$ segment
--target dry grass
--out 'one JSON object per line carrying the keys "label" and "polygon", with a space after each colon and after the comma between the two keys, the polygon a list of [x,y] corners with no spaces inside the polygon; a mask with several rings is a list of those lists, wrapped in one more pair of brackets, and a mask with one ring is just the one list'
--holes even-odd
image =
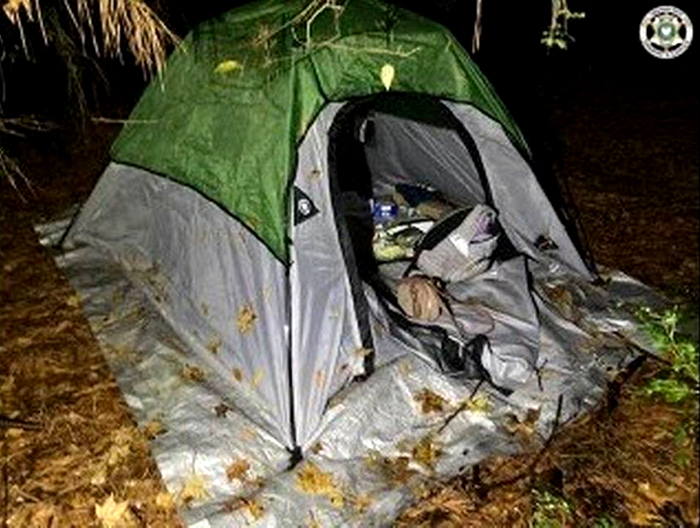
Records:
{"label": "dry grass", "polygon": [[[75,5],[71,6],[71,0],[63,0],[63,6],[85,49],[86,40],[90,40],[96,54],[122,58],[126,48],[144,72],[163,72],[167,50],[170,45],[179,42],[178,38],[142,0],[76,0]],[[26,55],[28,52],[24,23],[38,23],[44,40],[47,45],[53,37],[47,33],[43,23],[40,0],[10,0],[3,5],[4,14],[17,29]]]}
{"label": "dry grass", "polygon": [[[412,508],[403,514],[396,527],[438,526],[443,527],[506,527],[529,526],[536,503],[536,490],[548,490],[556,496],[565,497],[572,506],[572,518],[558,526],[592,526],[596,519],[615,518],[624,526],[698,526],[698,460],[697,445],[684,445],[674,440],[674,434],[683,424],[689,410],[651,401],[635,393],[636,387],[655,372],[652,365],[646,367],[626,389],[614,407],[603,405],[598,410],[562,431],[545,450],[516,457],[490,460],[474,472],[455,479],[446,486],[434,487]],[[679,463],[679,452],[690,456],[685,463]]]}
{"label": "dry grass", "polygon": [[0,145],[0,177],[5,177],[13,189],[22,200],[26,202],[26,199],[23,192],[23,188],[33,193],[33,188],[30,181],[25,175],[16,161],[5,153],[5,152]]}

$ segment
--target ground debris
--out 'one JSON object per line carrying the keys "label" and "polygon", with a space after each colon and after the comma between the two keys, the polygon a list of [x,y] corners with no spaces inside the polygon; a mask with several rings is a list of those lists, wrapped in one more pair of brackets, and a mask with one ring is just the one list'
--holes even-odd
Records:
{"label": "ground debris", "polygon": [[112,494],[101,504],[95,505],[95,513],[103,528],[125,528],[136,525],[130,518],[129,509],[129,501],[116,502]]}
{"label": "ground debris", "polygon": [[420,439],[411,450],[411,456],[413,460],[425,468],[433,472],[438,459],[442,455],[441,443],[434,438],[432,434],[428,434]]}
{"label": "ground debris", "polygon": [[191,382],[199,383],[204,381],[206,376],[203,370],[196,366],[188,364],[185,364],[180,370],[180,376],[184,379]]}
{"label": "ground debris", "polygon": [[210,496],[208,490],[207,492],[208,483],[205,477],[198,474],[192,473],[184,480],[179,492],[176,497],[176,502],[183,507],[189,507],[191,504],[205,500]]}
{"label": "ground debris", "polygon": [[147,439],[152,440],[158,436],[167,432],[167,428],[161,419],[153,419],[148,422],[141,427],[142,432]]}
{"label": "ground debris", "polygon": [[417,393],[413,397],[416,402],[420,404],[422,414],[439,413],[445,412],[450,406],[450,403],[445,398],[433,391],[427,388],[423,388]]}
{"label": "ground debris", "polygon": [[239,311],[237,318],[236,323],[238,329],[241,334],[246,334],[252,331],[255,322],[257,318],[257,315],[253,308],[250,304],[244,304]]}
{"label": "ground debris", "polygon": [[366,468],[380,475],[384,481],[392,487],[394,487],[407,484],[411,477],[417,474],[417,471],[409,466],[411,458],[406,455],[401,455],[393,457],[383,455],[377,451],[371,451],[368,456],[363,460]]}
{"label": "ground debris", "polygon": [[298,466],[296,476],[296,486],[302,491],[309,494],[320,495],[326,496],[334,507],[338,508],[342,508],[344,504],[344,496],[340,489],[335,482],[331,474],[323,471],[315,464],[310,461],[306,461]]}
{"label": "ground debris", "polygon": [[227,500],[224,506],[225,510],[231,513],[238,511],[242,511],[248,514],[251,518],[251,520],[255,521],[262,518],[265,513],[265,509],[259,498],[251,497],[232,497],[231,499]]}
{"label": "ground debris", "polygon": [[242,482],[246,482],[249,478],[248,473],[249,468],[250,470],[250,464],[247,460],[240,458],[233,460],[226,469],[226,475],[229,481],[237,480]]}

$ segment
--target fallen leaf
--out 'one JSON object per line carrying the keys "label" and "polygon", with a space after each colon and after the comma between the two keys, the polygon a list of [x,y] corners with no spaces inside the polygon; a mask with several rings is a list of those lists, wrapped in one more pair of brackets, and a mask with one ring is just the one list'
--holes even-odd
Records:
{"label": "fallen leaf", "polygon": [[146,423],[142,428],[144,435],[150,440],[152,440],[159,435],[165,433],[167,429],[164,424],[160,419],[155,419]]}
{"label": "fallen leaf", "polygon": [[421,411],[425,414],[434,413],[432,412],[439,413],[444,412],[449,405],[448,401],[440,395],[427,388],[423,388],[418,393],[414,395],[414,400],[421,405]]}
{"label": "fallen leaf", "polygon": [[244,378],[242,370],[239,368],[235,368],[231,371],[233,372],[234,379],[239,382],[242,382]]}
{"label": "fallen leaf", "polygon": [[238,480],[244,483],[247,479],[247,473],[250,468],[250,464],[247,460],[239,458],[235,460],[227,467],[226,472],[227,477],[229,481]]}
{"label": "fallen leaf", "polygon": [[211,353],[215,355],[218,354],[220,348],[222,344],[222,339],[218,336],[208,343],[206,347]]}
{"label": "fallen leaf", "polygon": [[199,368],[192,365],[186,364],[180,371],[180,376],[189,381],[196,382],[201,382],[205,379],[205,375],[203,371]]}
{"label": "fallen leaf", "polygon": [[257,317],[257,316],[251,305],[247,304],[241,308],[237,317],[237,326],[240,333],[245,334],[249,332],[253,329],[254,323]]}
{"label": "fallen leaf", "polygon": [[380,78],[382,83],[386,90],[389,90],[393,82],[395,75],[395,70],[393,66],[389,64],[382,65],[380,72]]}
{"label": "fallen leaf", "polygon": [[90,484],[97,486],[101,486],[106,482],[107,478],[107,464],[103,461],[91,469],[92,475],[90,479]]}
{"label": "fallen leaf", "polygon": [[508,432],[524,440],[529,440],[536,431],[536,424],[540,414],[540,408],[535,409],[531,408],[527,409],[525,418],[521,421],[514,414],[509,414],[505,416],[504,426]]}
{"label": "fallen leaf", "polygon": [[387,482],[393,486],[402,485],[404,484],[417,472],[409,467],[410,460],[408,456],[388,457],[383,455],[377,451],[372,450],[364,460],[364,464],[368,469],[377,473]]}
{"label": "fallen leaf", "polygon": [[226,510],[230,512],[241,510],[247,511],[254,520],[260,519],[264,514],[264,507],[257,498],[235,497],[228,501],[225,505]]}
{"label": "fallen leaf", "polygon": [[343,495],[333,480],[332,475],[321,470],[313,462],[307,462],[297,467],[296,479],[297,487],[302,491],[306,493],[326,496],[334,507],[338,508],[342,508],[344,503]]}
{"label": "fallen leaf", "polygon": [[165,492],[161,492],[156,495],[155,500],[155,505],[159,508],[166,510],[172,510],[175,506],[175,502],[172,495],[167,491]]}
{"label": "fallen leaf", "polygon": [[235,70],[244,68],[243,67],[240,62],[236,60],[226,60],[219,63],[216,67],[214,71],[220,74],[228,73]]}
{"label": "fallen leaf", "polygon": [[251,379],[250,383],[252,388],[255,389],[258,387],[262,380],[264,376],[264,371],[261,369],[256,370],[256,371]]}
{"label": "fallen leaf", "polygon": [[306,526],[306,528],[322,528],[322,527],[318,520],[314,515],[313,511],[309,511],[308,514],[309,515],[308,522]]}
{"label": "fallen leaf", "polygon": [[107,453],[106,462],[109,467],[118,465],[127,459],[131,453],[131,447],[135,442],[134,433],[135,435],[136,430],[130,427],[122,427],[114,432],[111,436],[112,444],[111,444]]}
{"label": "fallen leaf", "polygon": [[108,498],[100,505],[95,505],[95,513],[104,528],[122,528],[126,525],[127,521],[126,515],[128,506],[128,501],[116,502],[112,494],[110,494]]}
{"label": "fallen leaf", "polygon": [[188,507],[191,503],[204,500],[210,496],[207,490],[207,481],[203,476],[195,474],[190,474],[185,480],[177,497],[179,503],[184,506]]}
{"label": "fallen leaf", "polygon": [[492,410],[492,405],[488,397],[484,396],[477,396],[477,397],[466,400],[463,406],[468,410],[475,413],[487,413]]}
{"label": "fallen leaf", "polygon": [[433,439],[431,435],[425,435],[414,447],[411,453],[413,460],[432,471],[438,459],[442,453],[438,442]]}
{"label": "fallen leaf", "polygon": [[80,297],[76,294],[75,294],[66,298],[66,305],[72,308],[76,308],[80,307],[81,302],[80,301]]}
{"label": "fallen leaf", "polygon": [[221,403],[217,405],[214,409],[217,417],[221,418],[225,417],[227,412],[231,410],[229,406],[222,402]]}
{"label": "fallen leaf", "polygon": [[356,512],[361,515],[365,514],[368,510],[372,503],[372,501],[369,495],[361,493],[354,498],[354,507]]}

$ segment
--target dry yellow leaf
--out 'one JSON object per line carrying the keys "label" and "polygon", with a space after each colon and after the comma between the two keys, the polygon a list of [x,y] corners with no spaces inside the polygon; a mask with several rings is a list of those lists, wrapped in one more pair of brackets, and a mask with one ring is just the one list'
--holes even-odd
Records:
{"label": "dry yellow leaf", "polygon": [[247,473],[250,468],[250,465],[248,461],[244,459],[236,459],[227,467],[226,472],[227,477],[229,481],[238,480],[242,482],[246,481],[248,477]]}
{"label": "dry yellow leaf", "polygon": [[192,503],[204,500],[210,496],[207,490],[207,481],[202,475],[192,474],[186,478],[177,497],[179,505],[188,506]]}
{"label": "dry yellow leaf", "polygon": [[90,483],[95,486],[101,486],[106,482],[107,478],[107,466],[105,462],[101,460],[91,471],[92,475],[90,479]]}
{"label": "dry yellow leaf", "polygon": [[333,481],[332,475],[321,470],[313,462],[308,462],[298,467],[296,478],[297,487],[302,491],[306,493],[326,496],[334,507],[338,508],[342,508],[344,503],[344,499],[340,490]]}
{"label": "dry yellow leaf", "polygon": [[242,64],[236,60],[226,60],[219,63],[215,68],[215,72],[221,74],[228,73],[235,70],[243,68]]}
{"label": "dry yellow leaf", "polygon": [[426,435],[415,445],[411,453],[413,460],[430,470],[433,470],[438,458],[442,453],[438,442],[433,439],[431,435]]}
{"label": "dry yellow leaf", "polygon": [[241,308],[237,317],[237,326],[240,333],[245,334],[252,330],[257,316],[251,305],[247,304]]}
{"label": "dry yellow leaf", "polygon": [[393,486],[405,484],[416,471],[409,467],[409,457],[405,456],[391,457],[387,457],[376,451],[372,450],[364,460],[365,465],[368,469],[377,473],[387,482]]}
{"label": "dry yellow leaf", "polygon": [[380,72],[380,78],[382,83],[386,90],[389,90],[393,82],[395,75],[395,70],[393,66],[389,64],[382,65]]}
{"label": "dry yellow leaf", "polygon": [[313,511],[309,511],[308,514],[309,514],[308,523],[306,527],[307,528],[322,528],[321,524],[319,522],[314,515]]}
{"label": "dry yellow leaf", "polygon": [[207,344],[207,348],[211,353],[215,355],[218,354],[220,348],[222,344],[222,339],[218,336],[213,339]]}
{"label": "dry yellow leaf", "polygon": [[160,419],[155,419],[146,423],[142,428],[144,435],[150,440],[152,440],[159,435],[164,433],[168,430]]}
{"label": "dry yellow leaf", "polygon": [[480,396],[473,398],[471,398],[465,401],[464,405],[466,409],[472,412],[477,413],[487,413],[492,410],[492,405],[488,397],[484,396]]}
{"label": "dry yellow leaf", "polygon": [[536,424],[539,418],[540,409],[527,409],[525,417],[521,422],[516,415],[508,414],[504,417],[504,428],[510,433],[524,440],[529,440],[536,431]]}
{"label": "dry yellow leaf", "polygon": [[253,520],[257,520],[263,517],[265,511],[263,506],[257,498],[235,497],[228,501],[225,507],[227,511],[232,512],[239,510],[243,510],[249,513]]}
{"label": "dry yellow leaf", "polygon": [[66,305],[72,308],[76,308],[80,307],[80,299],[78,295],[75,294],[68,297],[67,297],[66,301]]}
{"label": "dry yellow leaf", "polygon": [[106,458],[107,465],[111,467],[118,465],[128,458],[131,452],[131,447],[135,441],[134,435],[136,430],[129,427],[122,427],[114,432],[111,436],[112,443],[109,448]]}
{"label": "dry yellow leaf", "polygon": [[444,412],[449,405],[448,401],[440,395],[427,388],[423,388],[418,393],[414,395],[414,400],[421,405],[421,410],[424,414]]}
{"label": "dry yellow leaf", "polygon": [[252,388],[255,389],[258,387],[262,380],[264,376],[264,371],[261,369],[257,369],[259,370],[256,370],[250,382]]}
{"label": "dry yellow leaf", "polygon": [[354,497],[354,504],[355,510],[358,514],[362,515],[366,513],[370,507],[372,503],[372,501],[369,495],[362,493]]}
{"label": "dry yellow leaf", "polygon": [[128,501],[116,502],[112,494],[110,494],[108,498],[100,505],[95,505],[95,513],[104,528],[124,528],[127,524],[128,520],[127,516]]}
{"label": "dry yellow leaf", "polygon": [[174,508],[175,502],[172,496],[169,492],[161,492],[156,495],[155,500],[155,505],[159,508],[165,510],[169,510]]}
{"label": "dry yellow leaf", "polygon": [[192,365],[186,364],[180,371],[180,376],[189,381],[196,382],[201,382],[205,379],[205,375],[203,371],[199,368]]}
{"label": "dry yellow leaf", "polygon": [[130,445],[122,445],[114,444],[110,446],[107,456],[107,463],[109,467],[115,466],[127,459],[130,453]]}

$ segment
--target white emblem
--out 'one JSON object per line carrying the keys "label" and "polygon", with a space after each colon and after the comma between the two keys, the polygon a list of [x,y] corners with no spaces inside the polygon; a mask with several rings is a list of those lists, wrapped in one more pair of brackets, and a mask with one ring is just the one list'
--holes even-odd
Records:
{"label": "white emblem", "polygon": [[303,198],[298,201],[298,209],[299,213],[303,216],[305,216],[309,215],[312,211],[312,207],[311,203],[308,199],[304,198]]}
{"label": "white emblem", "polygon": [[652,55],[658,58],[669,59],[677,57],[686,51],[690,45],[693,35],[693,26],[688,16],[681,10],[672,6],[659,6],[646,14],[640,25],[640,40],[645,49]]}

